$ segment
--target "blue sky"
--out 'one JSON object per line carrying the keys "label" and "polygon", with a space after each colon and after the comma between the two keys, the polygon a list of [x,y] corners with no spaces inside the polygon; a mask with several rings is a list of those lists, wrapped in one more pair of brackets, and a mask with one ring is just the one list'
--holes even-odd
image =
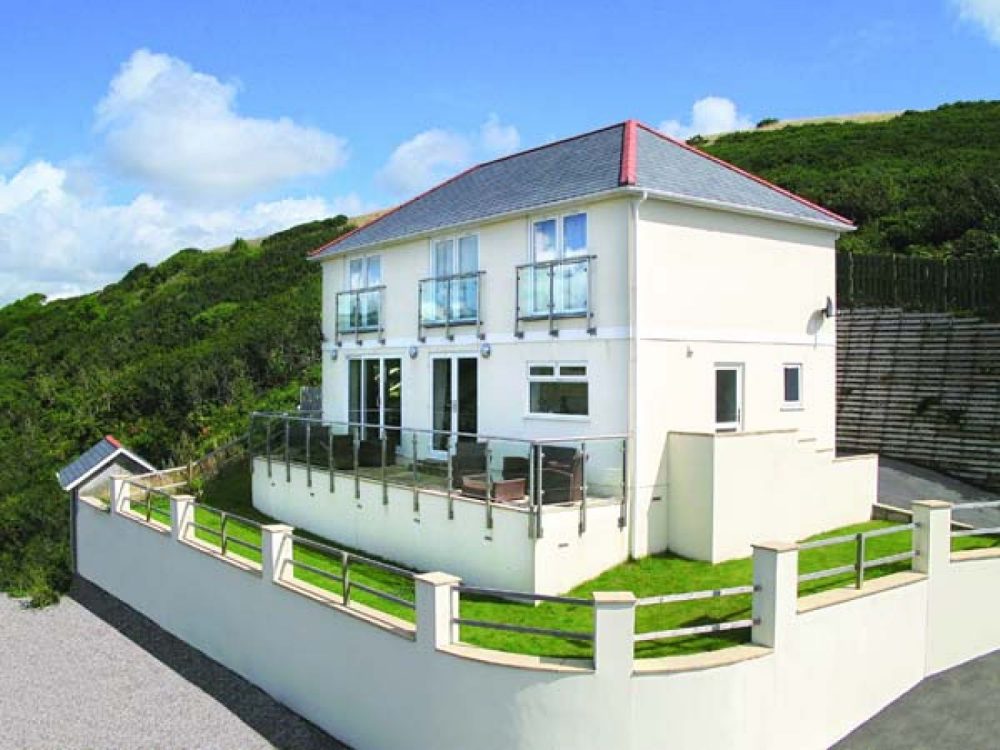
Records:
{"label": "blue sky", "polygon": [[0,33],[0,278],[0,303],[36,290],[55,296],[84,292],[110,282],[138,261],[156,262],[183,245],[210,246],[338,211],[353,213],[392,204],[473,162],[634,116],[677,135],[750,126],[759,119],[934,107],[946,101],[1000,97],[1000,0],[898,0],[685,4],[670,2],[335,3],[331,2],[99,2],[84,4],[36,0],[9,9]]}

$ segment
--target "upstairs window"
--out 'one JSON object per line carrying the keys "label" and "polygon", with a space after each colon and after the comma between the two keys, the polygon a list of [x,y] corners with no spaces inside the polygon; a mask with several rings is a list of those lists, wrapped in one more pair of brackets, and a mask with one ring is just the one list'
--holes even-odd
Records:
{"label": "upstairs window", "polygon": [[792,363],[783,365],[783,408],[802,408],[802,365],[798,363]]}
{"label": "upstairs window", "polygon": [[349,263],[349,289],[354,290],[367,288],[381,285],[382,281],[380,255],[369,256],[352,258]]}
{"label": "upstairs window", "polygon": [[556,415],[573,416],[587,416],[589,412],[589,389],[587,365],[578,363],[553,363],[535,363],[529,365],[529,414],[540,416]]}
{"label": "upstairs window", "polygon": [[587,214],[581,212],[554,218],[547,218],[533,222],[532,243],[532,262],[539,263],[576,257],[586,253],[588,240],[587,223]]}

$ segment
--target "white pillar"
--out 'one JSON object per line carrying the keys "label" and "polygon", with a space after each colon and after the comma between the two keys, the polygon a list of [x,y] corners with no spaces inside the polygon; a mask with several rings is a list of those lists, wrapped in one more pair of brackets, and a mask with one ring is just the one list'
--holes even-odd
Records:
{"label": "white pillar", "polygon": [[450,645],[457,640],[458,627],[452,622],[459,612],[459,593],[455,587],[461,583],[461,579],[452,575],[440,572],[431,572],[415,576],[416,626],[416,637],[418,646],[430,650]]}
{"label": "white pillar", "polygon": [[171,526],[172,537],[175,541],[179,541],[183,539],[188,525],[193,519],[194,507],[194,497],[185,495],[178,495],[170,497],[170,504]]}
{"label": "white pillar", "polygon": [[633,672],[636,598],[632,592],[595,592],[592,594],[594,603],[594,627],[593,634],[594,670],[601,675],[629,677]]}
{"label": "white pillar", "polygon": [[294,531],[292,526],[284,524],[271,524],[261,526],[261,553],[262,579],[267,583],[276,582],[285,574],[288,560],[292,559],[293,547],[291,536]]}
{"label": "white pillar", "polygon": [[112,514],[121,514],[121,504],[126,486],[120,478],[112,476],[109,479],[109,512]]}
{"label": "white pillar", "polygon": [[952,507],[950,503],[936,500],[926,500],[912,503],[913,519],[916,526],[913,535],[913,544],[915,555],[912,562],[912,570],[930,575],[951,563],[951,535]]}
{"label": "white pillar", "polygon": [[772,648],[778,646],[792,625],[797,611],[798,585],[798,547],[794,544],[779,542],[768,542],[753,545],[753,581],[756,588],[752,598],[752,617],[756,623],[752,629],[752,643]]}

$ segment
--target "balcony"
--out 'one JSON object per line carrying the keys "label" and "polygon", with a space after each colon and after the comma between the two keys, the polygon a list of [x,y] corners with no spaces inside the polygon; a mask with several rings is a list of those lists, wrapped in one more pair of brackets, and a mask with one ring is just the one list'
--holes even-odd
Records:
{"label": "balcony", "polygon": [[377,332],[380,343],[385,343],[384,322],[382,317],[384,286],[377,286],[339,292],[336,297],[336,343],[340,345],[343,335],[354,335],[358,345],[363,344],[362,334]]}
{"label": "balcony", "polygon": [[481,312],[482,306],[483,270],[420,280],[418,287],[418,335],[421,342],[426,340],[425,328],[443,328],[446,336],[449,340],[453,339],[452,327],[475,325],[477,338],[483,338]]}
{"label": "balcony", "polygon": [[588,255],[578,257],[520,265],[516,267],[516,310],[515,335],[520,339],[524,332],[521,324],[525,321],[548,320],[550,335],[557,336],[559,332],[556,323],[560,319],[581,318],[586,320],[588,334],[597,333],[593,325],[591,265],[596,256]]}

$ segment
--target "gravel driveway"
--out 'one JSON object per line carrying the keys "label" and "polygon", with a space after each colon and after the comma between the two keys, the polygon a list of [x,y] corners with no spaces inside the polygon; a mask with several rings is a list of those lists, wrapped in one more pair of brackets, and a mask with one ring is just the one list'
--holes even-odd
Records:
{"label": "gravel driveway", "polygon": [[274,747],[295,750],[331,750],[345,747],[247,682],[159,628],[155,624],[88,583],[79,579],[59,605],[41,610],[27,610],[18,602],[0,594],[0,748],[36,749],[161,748],[254,750]]}

